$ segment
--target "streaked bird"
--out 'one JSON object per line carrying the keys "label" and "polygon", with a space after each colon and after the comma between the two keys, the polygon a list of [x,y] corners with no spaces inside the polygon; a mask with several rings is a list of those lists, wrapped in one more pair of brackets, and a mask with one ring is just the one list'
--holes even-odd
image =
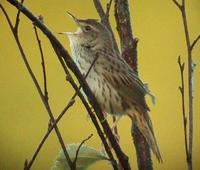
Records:
{"label": "streaked bird", "polygon": [[161,155],[155,138],[151,121],[148,114],[150,110],[146,103],[145,99],[145,95],[150,94],[147,88],[131,68],[120,55],[114,47],[112,38],[110,33],[108,29],[101,23],[94,19],[78,19],[71,14],[67,13],[72,17],[78,28],[76,32],[62,32],[67,35],[70,41],[70,45],[72,54],[74,59],[82,74],[85,75],[88,71],[95,58],[98,57],[90,71],[86,79],[88,84],[95,96],[103,112],[109,113],[109,114],[117,116],[127,115],[134,121],[138,128],[145,138],[147,142],[159,161],[162,161]]}

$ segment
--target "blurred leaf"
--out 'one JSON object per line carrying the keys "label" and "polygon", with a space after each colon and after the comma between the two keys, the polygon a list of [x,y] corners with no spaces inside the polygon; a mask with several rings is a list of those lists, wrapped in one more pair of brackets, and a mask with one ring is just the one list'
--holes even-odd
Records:
{"label": "blurred leaf", "polygon": [[[89,147],[86,145],[82,145],[82,146],[79,151],[78,157],[76,162],[76,166],[77,170],[86,170],[89,166],[98,161],[104,160],[108,160],[109,158],[104,154],[106,153],[97,150],[93,148]],[[61,151],[58,156],[51,170],[70,170],[70,169],[65,158],[63,151]],[[66,148],[72,161],[75,159],[76,152],[80,144],[71,144],[66,147],[68,148]]]}

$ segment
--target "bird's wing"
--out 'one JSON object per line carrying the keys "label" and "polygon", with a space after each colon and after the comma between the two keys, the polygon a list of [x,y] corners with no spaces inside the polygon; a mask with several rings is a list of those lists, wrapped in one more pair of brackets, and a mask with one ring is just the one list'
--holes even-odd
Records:
{"label": "bird's wing", "polygon": [[99,64],[101,64],[101,68],[102,76],[106,78],[109,83],[117,90],[121,96],[125,96],[127,99],[127,97],[142,108],[143,109],[147,111],[149,109],[145,101],[145,96],[148,92],[145,85],[142,82],[139,78],[130,67],[122,58],[118,57],[115,57],[110,56],[106,57],[103,57],[99,60]]}

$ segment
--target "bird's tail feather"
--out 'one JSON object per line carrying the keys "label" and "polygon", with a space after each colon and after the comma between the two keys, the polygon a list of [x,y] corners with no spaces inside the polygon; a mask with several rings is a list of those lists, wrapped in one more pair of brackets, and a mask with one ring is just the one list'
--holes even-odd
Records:
{"label": "bird's tail feather", "polygon": [[138,128],[145,138],[149,146],[152,150],[153,152],[156,156],[159,162],[163,162],[162,159],[159,149],[157,144],[156,139],[154,135],[152,124],[150,119],[147,113],[142,113],[142,114],[138,112],[139,113],[134,114],[134,116],[132,118]]}

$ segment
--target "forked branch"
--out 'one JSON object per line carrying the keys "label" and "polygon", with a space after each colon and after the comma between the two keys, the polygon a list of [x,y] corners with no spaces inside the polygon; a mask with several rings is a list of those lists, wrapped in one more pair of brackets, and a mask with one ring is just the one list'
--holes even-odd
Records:
{"label": "forked branch", "polygon": [[188,157],[189,155],[188,150],[188,146],[187,135],[188,137],[187,130],[187,119],[185,111],[185,92],[184,77],[184,73],[185,63],[182,63],[181,60],[180,55],[178,58],[178,63],[180,71],[181,77],[181,86],[179,86],[180,94],[181,92],[182,106],[183,122],[184,130],[185,146],[185,148],[187,159],[189,159]]}
{"label": "forked branch", "polygon": [[198,35],[196,39],[195,39],[191,45],[191,51],[192,51],[197,42],[200,40],[200,35]]}
{"label": "forked branch", "polygon": [[44,90],[44,95],[46,99],[47,100],[48,100],[48,96],[47,85],[46,70],[44,56],[42,48],[41,41],[39,38],[39,37],[36,26],[34,24],[34,29],[38,45],[40,53],[41,58],[41,62],[43,74],[43,78]]}
{"label": "forked branch", "polygon": [[[184,30],[186,43],[187,50],[188,70],[188,97],[189,103],[188,102],[189,113],[189,120],[188,122],[189,126],[189,130],[188,135],[185,133],[185,142],[186,156],[187,158],[188,170],[192,170],[193,169],[192,162],[192,156],[193,150],[192,152],[193,146],[193,66],[192,55],[192,51],[194,47],[200,38],[200,34],[193,42],[192,44],[190,41],[190,37],[188,27],[186,11],[185,6],[185,0],[182,0],[181,4],[175,0],[173,0],[174,4],[177,6],[181,13],[182,17]],[[184,130],[184,131],[187,131],[184,129],[187,129],[185,126],[187,125],[185,119],[184,112],[185,112],[183,108]],[[184,89],[182,88],[180,88],[182,95],[182,103],[183,101]],[[182,66],[180,62],[179,61],[179,66],[181,69],[180,65]],[[188,142],[187,140],[188,138]],[[181,76],[182,78],[182,75]],[[183,84],[182,85],[183,87]]]}
{"label": "forked branch", "polygon": [[[19,9],[16,16],[14,29],[17,35],[18,32],[18,29],[20,21],[20,11]],[[24,0],[21,0],[21,4],[25,3],[24,2]]]}
{"label": "forked branch", "polygon": [[79,152],[83,144],[93,136],[93,134],[92,134],[89,136],[81,142],[76,151],[75,158],[73,162],[75,168],[76,170],[76,164],[78,157]]}

